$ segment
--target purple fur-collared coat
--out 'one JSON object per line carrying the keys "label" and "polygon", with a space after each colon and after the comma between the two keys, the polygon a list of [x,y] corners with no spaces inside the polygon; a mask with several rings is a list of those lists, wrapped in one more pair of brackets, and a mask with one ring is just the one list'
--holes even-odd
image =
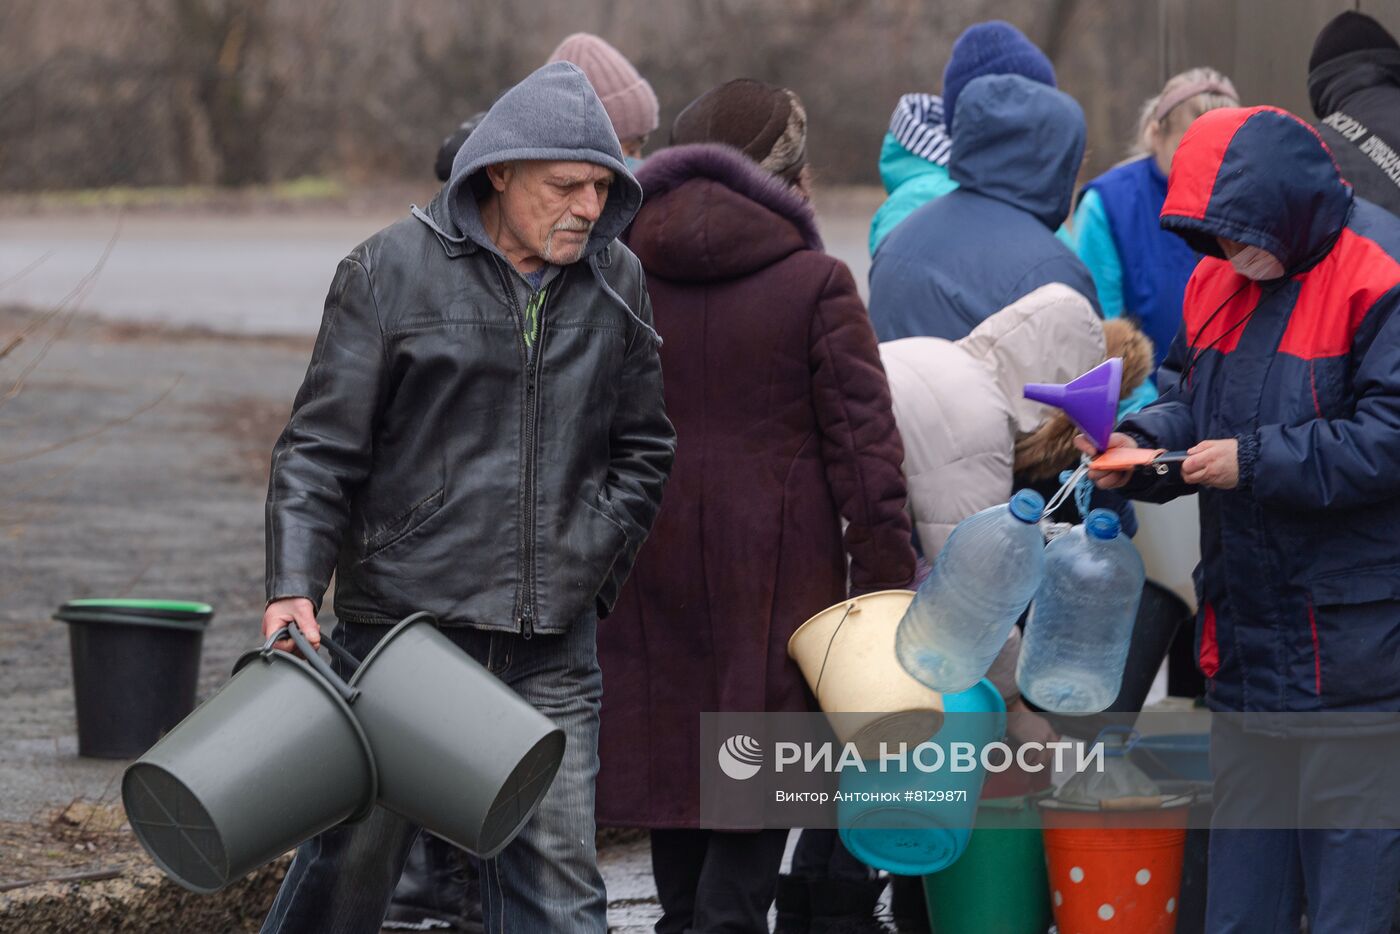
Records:
{"label": "purple fur-collared coat", "polygon": [[787,638],[809,617],[849,595],[858,592],[908,586],[914,572],[900,442],[873,329],[847,266],[824,252],[809,202],[735,149],[712,144],[669,148],[651,157],[638,173],[646,198],[626,240],[643,264],[659,333],[667,411],[678,433],[677,456],[657,520],[611,615],[600,624],[598,640],[604,682],[597,812],[602,824],[663,828],[695,827],[699,816],[699,733],[701,711],[801,711],[816,709],[799,670],[786,654]]}

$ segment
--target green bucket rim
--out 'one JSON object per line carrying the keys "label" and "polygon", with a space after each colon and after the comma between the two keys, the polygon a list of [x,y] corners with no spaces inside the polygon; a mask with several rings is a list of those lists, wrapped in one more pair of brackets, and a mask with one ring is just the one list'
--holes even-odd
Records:
{"label": "green bucket rim", "polygon": [[72,609],[93,610],[112,609],[118,611],[132,610],[167,613],[178,613],[184,615],[211,615],[215,612],[213,606],[203,602],[179,600],[134,598],[84,598],[66,601],[60,609]]}
{"label": "green bucket rim", "polygon": [[169,629],[202,633],[208,628],[209,618],[189,618],[183,619],[125,614],[105,614],[95,611],[76,610],[70,611],[60,610],[53,615],[53,620],[76,625],[103,625]]}

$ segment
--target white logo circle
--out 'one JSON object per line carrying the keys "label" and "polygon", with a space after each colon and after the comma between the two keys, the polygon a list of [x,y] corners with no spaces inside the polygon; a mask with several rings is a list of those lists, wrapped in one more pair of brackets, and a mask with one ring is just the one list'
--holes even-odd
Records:
{"label": "white logo circle", "polygon": [[736,780],[747,780],[757,774],[761,768],[763,761],[762,748],[757,740],[747,735],[739,734],[731,737],[722,744],[718,752],[718,763],[725,775]]}

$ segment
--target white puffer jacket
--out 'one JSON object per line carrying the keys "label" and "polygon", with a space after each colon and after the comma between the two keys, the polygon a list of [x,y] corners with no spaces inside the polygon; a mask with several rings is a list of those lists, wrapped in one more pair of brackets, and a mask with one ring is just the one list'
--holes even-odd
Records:
{"label": "white puffer jacket", "polygon": [[[1029,382],[1066,383],[1114,355],[1124,359],[1122,396],[1126,397],[1150,372],[1153,361],[1152,343],[1124,318],[1104,323],[1081,294],[1062,284],[1049,283],[984,320],[970,335],[956,342],[926,337],[901,339],[879,345],[904,448],[908,503],[926,560],[931,564],[959,522],[982,509],[1009,501],[1016,472],[1036,477],[1052,476],[1077,461],[1072,442],[1075,429],[1062,412],[1023,398],[1023,386]],[[1020,645],[1019,630],[1014,628],[987,675],[1009,705],[1019,697],[1014,676]]]}
{"label": "white puffer jacket", "polygon": [[1007,501],[1012,492],[1017,440],[1035,432],[1054,411],[1022,397],[1022,387],[1029,382],[1063,383],[1105,360],[1104,326],[1085,297],[1063,284],[1047,284],[983,321],[968,337],[955,342],[929,337],[906,338],[879,345],[892,396],[894,412],[904,446],[908,501],[925,557],[932,562],[958,522],[980,510]]}

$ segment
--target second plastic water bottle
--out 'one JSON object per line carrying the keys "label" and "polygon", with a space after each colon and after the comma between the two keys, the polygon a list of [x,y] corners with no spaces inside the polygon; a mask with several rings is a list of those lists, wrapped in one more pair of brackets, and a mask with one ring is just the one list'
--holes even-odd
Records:
{"label": "second plastic water bottle", "polygon": [[1142,559],[1126,536],[1121,535],[1119,517],[1108,509],[1090,511],[1085,523],[1051,542],[1045,550],[1045,575],[1025,631],[1017,672],[1021,694],[1041,708],[1062,714],[1091,714],[1109,708],[1118,695],[1145,577]]}
{"label": "second plastic water bottle", "polygon": [[964,520],[955,528],[900,623],[896,637],[896,652],[907,673],[934,690],[949,694],[966,690],[983,678],[1005,642],[1012,626],[1024,611],[1041,583],[1045,548],[1038,524],[1045,506],[1043,498],[1032,490],[1017,491],[1009,503],[988,508]]}

